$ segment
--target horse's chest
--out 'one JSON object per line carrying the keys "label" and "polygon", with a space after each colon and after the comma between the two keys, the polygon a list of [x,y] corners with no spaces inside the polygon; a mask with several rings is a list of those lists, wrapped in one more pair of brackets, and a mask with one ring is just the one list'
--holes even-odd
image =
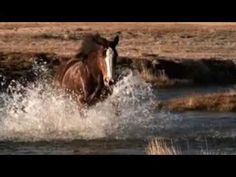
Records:
{"label": "horse's chest", "polygon": [[83,81],[82,88],[83,86],[85,90],[86,89],[87,92],[92,93],[100,83],[100,77],[102,77],[98,74],[96,77],[89,71],[91,70],[89,70],[85,67],[84,69],[83,67],[83,71],[81,77],[81,78]]}
{"label": "horse's chest", "polygon": [[82,65],[81,63],[76,63],[68,69],[63,78],[62,85],[65,88],[77,93],[78,94],[82,96],[84,95],[86,97],[92,94],[98,87],[102,85],[101,79],[102,77],[103,76],[99,73],[94,74],[94,70],[89,69],[86,65]]}

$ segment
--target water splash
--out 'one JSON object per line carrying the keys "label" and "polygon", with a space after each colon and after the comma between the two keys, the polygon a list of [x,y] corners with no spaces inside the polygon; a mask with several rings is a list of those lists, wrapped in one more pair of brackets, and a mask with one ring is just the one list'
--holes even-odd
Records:
{"label": "water splash", "polygon": [[0,107],[0,140],[30,141],[62,139],[64,140],[79,139],[90,139],[109,138],[114,139],[139,138],[151,134],[158,126],[163,129],[163,125],[167,125],[166,114],[161,113],[157,116],[154,112],[154,102],[156,98],[150,85],[141,80],[135,72],[128,70],[123,72],[128,72],[114,87],[113,94],[103,102],[101,102],[86,110],[84,110],[87,116],[81,117],[76,103],[69,97],[65,97],[64,93],[52,87],[47,76],[47,70],[43,67],[36,67],[35,70],[39,79],[35,82],[30,84],[25,87],[16,81],[12,81],[8,88],[7,93],[1,93],[0,98],[3,102]]}

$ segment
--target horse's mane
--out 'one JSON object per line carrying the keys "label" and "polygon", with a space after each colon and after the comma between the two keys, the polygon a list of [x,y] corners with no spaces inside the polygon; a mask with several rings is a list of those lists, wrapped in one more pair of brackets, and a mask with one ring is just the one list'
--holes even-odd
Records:
{"label": "horse's mane", "polygon": [[83,60],[87,59],[89,54],[96,49],[97,45],[97,44],[104,45],[108,42],[107,41],[104,37],[103,39],[99,34],[88,34],[84,36],[81,42],[81,46],[79,50],[75,56],[75,58],[83,61]]}

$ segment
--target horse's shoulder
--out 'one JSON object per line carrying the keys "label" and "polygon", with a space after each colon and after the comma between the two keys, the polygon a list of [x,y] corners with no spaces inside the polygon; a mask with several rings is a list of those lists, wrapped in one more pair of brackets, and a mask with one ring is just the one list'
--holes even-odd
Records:
{"label": "horse's shoulder", "polygon": [[61,65],[58,69],[57,71],[56,78],[60,80],[62,79],[69,69],[76,65],[78,66],[83,64],[82,63],[82,62],[77,59],[71,59]]}

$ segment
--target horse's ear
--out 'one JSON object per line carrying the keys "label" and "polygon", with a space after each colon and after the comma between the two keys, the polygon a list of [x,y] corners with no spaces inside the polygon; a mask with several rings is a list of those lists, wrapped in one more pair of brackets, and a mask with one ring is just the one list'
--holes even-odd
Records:
{"label": "horse's ear", "polygon": [[111,43],[112,48],[113,47],[117,47],[116,46],[119,42],[119,36],[117,34]]}

